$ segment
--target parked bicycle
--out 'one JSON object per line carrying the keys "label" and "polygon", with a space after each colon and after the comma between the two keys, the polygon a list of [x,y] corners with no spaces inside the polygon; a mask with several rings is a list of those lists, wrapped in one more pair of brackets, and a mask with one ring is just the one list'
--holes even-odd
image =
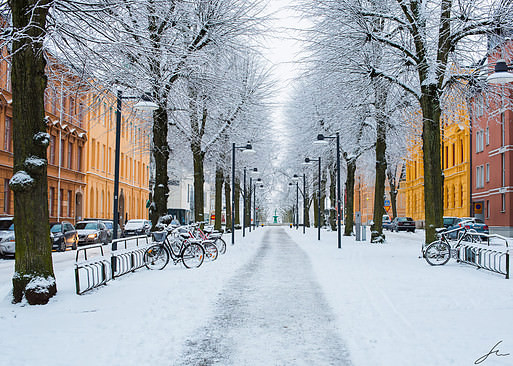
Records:
{"label": "parked bicycle", "polygon": [[197,268],[203,263],[205,255],[205,250],[199,243],[188,240],[176,232],[165,230],[165,231],[152,233],[154,244],[147,249],[144,255],[145,266],[149,269],[153,269],[160,270],[165,268],[171,259],[175,265],[181,261],[186,268]]}
{"label": "parked bicycle", "polygon": [[198,239],[212,241],[218,250],[219,254],[226,254],[226,242],[222,238],[222,233],[213,229],[213,226],[205,226],[203,230],[198,223],[193,225],[193,230],[192,234]]}
{"label": "parked bicycle", "polygon": [[206,240],[202,238],[195,235],[197,224],[190,224],[192,225],[181,226],[175,229],[180,235],[183,239],[189,242],[194,242],[202,246],[205,252],[206,259],[210,261],[216,260],[218,256],[218,249],[212,240]]}
{"label": "parked bicycle", "polygon": [[[473,243],[480,242],[480,239],[476,231],[462,227],[451,230],[447,230],[444,228],[437,229],[437,234],[439,239],[429,244],[423,251],[423,255],[426,261],[431,265],[445,265],[451,258],[458,259],[458,251],[464,241]],[[458,238],[455,244],[451,245],[450,237],[453,232],[458,232]]]}

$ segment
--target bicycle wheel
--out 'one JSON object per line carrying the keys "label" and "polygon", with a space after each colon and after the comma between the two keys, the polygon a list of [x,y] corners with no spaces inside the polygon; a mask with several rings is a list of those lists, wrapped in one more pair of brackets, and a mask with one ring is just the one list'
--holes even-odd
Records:
{"label": "bicycle wheel", "polygon": [[181,256],[183,264],[187,268],[196,268],[200,266],[203,262],[205,256],[205,252],[204,248],[200,245],[195,243],[185,245],[182,251]]}
{"label": "bicycle wheel", "polygon": [[170,256],[164,245],[156,244],[148,248],[144,254],[144,260],[145,264],[148,269],[157,270],[161,270],[166,267],[169,261]]}
{"label": "bicycle wheel", "polygon": [[202,244],[204,248],[205,252],[205,256],[207,260],[214,261],[217,259],[218,255],[218,249],[216,245],[211,241],[204,241]]}
{"label": "bicycle wheel", "polygon": [[446,243],[439,240],[428,245],[425,251],[425,258],[428,263],[433,266],[438,265],[444,265],[449,261],[450,257],[450,246]]}
{"label": "bicycle wheel", "polygon": [[226,253],[226,242],[221,238],[219,238],[214,241],[214,244],[217,246],[219,254],[220,254],[222,255]]}

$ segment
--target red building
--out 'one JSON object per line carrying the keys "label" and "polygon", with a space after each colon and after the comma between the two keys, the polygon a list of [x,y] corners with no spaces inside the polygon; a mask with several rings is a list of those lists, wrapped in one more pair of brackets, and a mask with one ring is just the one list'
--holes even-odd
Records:
{"label": "red building", "polygon": [[[490,84],[473,98],[472,110],[472,199],[474,216],[482,218],[489,227],[490,232],[513,237],[513,171],[512,167],[513,161],[513,83],[502,85]],[[509,66],[513,61],[513,41],[507,40],[489,51],[488,57],[489,73],[493,72],[493,67],[498,59],[504,59]]]}

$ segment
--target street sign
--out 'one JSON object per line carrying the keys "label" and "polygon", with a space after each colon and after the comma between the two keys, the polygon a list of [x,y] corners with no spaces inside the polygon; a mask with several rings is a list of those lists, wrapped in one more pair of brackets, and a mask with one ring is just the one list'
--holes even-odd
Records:
{"label": "street sign", "polygon": [[385,207],[388,206],[390,207],[391,205],[390,200],[384,200],[384,205]]}
{"label": "street sign", "polygon": [[215,216],[213,213],[210,218],[213,222],[215,220]]}

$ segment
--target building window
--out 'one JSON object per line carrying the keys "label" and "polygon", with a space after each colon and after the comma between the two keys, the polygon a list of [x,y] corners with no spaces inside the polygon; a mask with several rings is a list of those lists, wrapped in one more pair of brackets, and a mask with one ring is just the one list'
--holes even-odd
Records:
{"label": "building window", "polygon": [[490,202],[488,199],[486,202],[486,218],[489,218],[490,212]]}
{"label": "building window", "polygon": [[78,146],[77,151],[77,165],[76,169],[79,171],[81,171],[82,167],[82,147],[80,146]]}
{"label": "building window", "polygon": [[448,146],[446,146],[445,149],[445,167],[447,170],[448,166]]}
{"label": "building window", "polygon": [[480,130],[476,132],[476,152],[480,152],[484,150],[484,132],[481,130]]}
{"label": "building window", "polygon": [[3,211],[4,213],[9,214],[10,212],[10,194],[9,179],[4,179],[4,188],[3,207],[4,205]]}
{"label": "building window", "polygon": [[63,139],[61,139],[60,148],[60,157],[59,155],[60,162],[60,166],[63,167],[65,166],[64,162],[65,154],[64,156],[65,150],[65,140]]}
{"label": "building window", "polygon": [[72,191],[70,190],[68,190],[68,194],[67,201],[68,204],[67,209],[67,215],[68,217],[72,217],[72,202],[73,198]]}
{"label": "building window", "polygon": [[96,157],[95,148],[95,139],[92,139],[91,148],[91,167],[94,168],[95,168]]}
{"label": "building window", "polygon": [[484,186],[484,166],[477,166],[476,169],[476,188],[483,188]]}
{"label": "building window", "polygon": [[486,165],[486,182],[489,182],[490,180],[490,166],[488,162]]}
{"label": "building window", "polygon": [[464,194],[463,185],[460,185],[460,207],[463,207],[464,205]]}
{"label": "building window", "polygon": [[72,156],[73,150],[73,144],[70,142],[68,142],[68,158],[67,165],[68,169],[72,169],[72,160],[73,154]]}
{"label": "building window", "polygon": [[463,140],[460,140],[460,149],[461,159],[461,163],[465,162],[464,161],[464,147]]}
{"label": "building window", "polygon": [[58,216],[61,217],[63,216],[64,212],[64,191],[65,190],[61,189],[59,191],[59,209]]}
{"label": "building window", "polygon": [[4,146],[4,150],[11,151],[12,151],[12,138],[13,140],[12,133],[12,118],[7,116],[5,118],[5,127]]}
{"label": "building window", "polygon": [[50,163],[53,165],[55,165],[55,159],[56,141],[56,137],[52,135],[50,137]]}
{"label": "building window", "polygon": [[502,193],[501,196],[501,212],[505,212],[506,210],[506,202],[505,193]]}
{"label": "building window", "polygon": [[50,187],[49,196],[49,212],[50,216],[56,216],[54,215],[54,211],[55,203],[54,205],[55,193],[55,189],[54,187]]}
{"label": "building window", "polygon": [[489,140],[490,135],[489,128],[490,127],[486,127],[486,131],[485,135],[486,141],[486,145],[489,145],[490,141]]}

